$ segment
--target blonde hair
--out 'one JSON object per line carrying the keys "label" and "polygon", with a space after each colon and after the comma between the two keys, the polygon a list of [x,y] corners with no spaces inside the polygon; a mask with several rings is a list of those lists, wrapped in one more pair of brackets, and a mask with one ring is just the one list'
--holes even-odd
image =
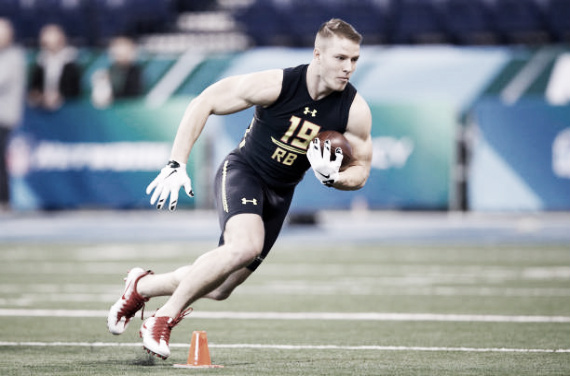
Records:
{"label": "blonde hair", "polygon": [[328,39],[334,36],[341,38],[345,38],[358,44],[362,43],[362,35],[355,30],[353,26],[339,18],[333,18],[328,21],[324,22],[320,27],[317,33],[316,40],[321,39]]}

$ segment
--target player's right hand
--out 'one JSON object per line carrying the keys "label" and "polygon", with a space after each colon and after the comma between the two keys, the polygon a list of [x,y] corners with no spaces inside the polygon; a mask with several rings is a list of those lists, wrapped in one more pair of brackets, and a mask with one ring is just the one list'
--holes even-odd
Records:
{"label": "player's right hand", "polygon": [[146,187],[146,195],[153,193],[150,200],[151,205],[154,205],[158,198],[157,208],[158,210],[162,209],[167,198],[170,196],[169,207],[169,211],[174,211],[177,205],[180,187],[181,189],[182,186],[189,197],[193,197],[194,195],[191,185],[191,181],[186,171],[186,164],[182,164],[175,161],[169,161],[167,165],[163,168],[157,177]]}
{"label": "player's right hand", "polygon": [[311,143],[307,151],[306,155],[317,179],[325,186],[332,187],[339,176],[339,172],[343,157],[343,153],[341,148],[337,147],[335,151],[335,159],[331,161],[331,144],[330,140],[325,140],[323,150],[321,150],[320,141],[317,137]]}

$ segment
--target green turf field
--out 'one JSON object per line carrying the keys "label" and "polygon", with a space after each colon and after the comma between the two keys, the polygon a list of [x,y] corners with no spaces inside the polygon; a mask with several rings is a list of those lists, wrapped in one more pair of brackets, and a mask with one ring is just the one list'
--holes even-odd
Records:
{"label": "green turf field", "polygon": [[[175,328],[171,337],[172,355],[165,361],[149,358],[143,351],[138,336],[139,316],[122,336],[112,336],[106,329],[106,311],[123,290],[122,279],[129,268],[138,266],[164,272],[191,261],[209,246],[202,244],[0,244],[0,375],[391,375],[561,375],[570,375],[570,250],[564,246],[447,246],[332,245],[315,248],[285,242],[277,245],[264,265],[226,302],[200,301],[194,304],[195,312]],[[224,369],[190,370],[173,368],[174,363],[186,363],[192,330],[207,330],[213,363],[224,365]],[[151,314],[164,300],[154,299],[147,304],[146,315]]]}

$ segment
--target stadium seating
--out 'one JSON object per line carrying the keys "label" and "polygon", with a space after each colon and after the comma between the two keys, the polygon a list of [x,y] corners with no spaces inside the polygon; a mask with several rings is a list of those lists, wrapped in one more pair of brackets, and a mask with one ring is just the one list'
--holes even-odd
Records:
{"label": "stadium seating", "polygon": [[480,1],[468,0],[448,0],[445,4],[444,11],[442,14],[443,21],[446,32],[451,42],[460,45],[481,45],[496,44],[498,40],[495,29],[493,25],[492,14],[487,4]]}
{"label": "stadium seating", "polygon": [[358,26],[358,31],[364,35],[364,42],[367,44],[387,43],[389,33],[391,12],[392,8],[388,2],[384,4],[378,4],[367,1],[360,1],[352,3],[345,3],[336,8],[336,13],[330,16],[340,17],[350,23]]}
{"label": "stadium seating", "polygon": [[11,19],[15,26],[17,36],[25,45],[34,45],[37,41],[38,34],[42,26],[48,23],[55,23],[61,25],[72,40],[77,44],[96,45],[104,45],[110,37],[122,34],[135,35],[160,31],[165,29],[175,20],[170,0],[157,1],[153,0],[0,0],[0,15]]}
{"label": "stadium seating", "polygon": [[92,3],[96,24],[95,32],[97,33],[97,39],[104,40],[116,35],[123,34],[134,36],[146,33],[160,32],[168,28],[168,25],[174,21],[174,16],[168,1],[140,0],[99,0]]}
{"label": "stadium seating", "polygon": [[548,0],[548,5],[545,10],[545,16],[547,24],[553,40],[557,42],[561,42],[570,43],[570,0]]}
{"label": "stadium seating", "polygon": [[340,17],[355,24],[365,37],[364,42],[370,44],[380,43],[397,44],[439,43],[451,43],[461,45],[528,44],[568,41],[570,37],[570,0],[361,0],[357,2],[344,0],[314,0],[310,1],[292,0],[285,1],[273,0],[257,0],[245,9],[241,10],[237,18],[256,45],[270,45],[277,41],[282,41],[299,46],[306,46],[310,45],[316,29],[322,22],[332,17]]}
{"label": "stadium seating", "polygon": [[[533,0],[502,0],[494,2],[493,8],[493,21],[503,44],[538,44],[548,42],[548,32],[544,20],[544,16],[537,3]],[[570,19],[570,14],[565,15]]]}
{"label": "stadium seating", "polygon": [[314,35],[316,31],[323,22],[338,15],[335,4],[329,4],[319,1],[313,1],[293,0],[290,7],[282,9],[283,13],[286,17],[287,29],[294,41],[295,45],[304,46],[311,46],[314,42]]}
{"label": "stadium seating", "polygon": [[280,45],[306,47],[312,44],[315,31],[321,23],[333,17],[340,17],[354,24],[363,35],[365,44],[394,44],[449,43],[462,45],[513,44],[534,44],[570,42],[570,0],[314,0],[255,0],[229,9],[214,0],[203,0],[195,3],[188,0],[0,0],[0,16],[12,18],[19,38],[26,44],[33,44],[41,26],[48,22],[60,23],[76,43],[103,46],[110,37],[120,34],[135,36],[157,33],[180,32],[176,27],[177,12],[197,11],[217,8],[236,21],[238,31],[248,35],[253,45],[260,46]]}
{"label": "stadium seating", "polygon": [[398,2],[394,2],[393,17],[393,23],[391,31],[391,42],[395,44],[443,43],[448,40],[445,34],[440,11],[441,9],[435,1],[413,0],[402,0]]}
{"label": "stadium seating", "polygon": [[260,1],[253,5],[236,12],[235,17],[237,22],[242,25],[243,30],[249,35],[255,45],[260,46],[265,46],[277,44],[283,45],[287,45],[292,43],[287,30],[288,26],[281,11],[270,2]]}

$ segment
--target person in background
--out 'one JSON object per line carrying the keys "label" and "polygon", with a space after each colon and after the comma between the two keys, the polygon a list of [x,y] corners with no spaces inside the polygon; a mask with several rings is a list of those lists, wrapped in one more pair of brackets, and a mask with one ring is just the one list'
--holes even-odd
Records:
{"label": "person in background", "polygon": [[36,63],[31,67],[30,84],[28,98],[30,105],[34,107],[40,107],[50,110],[55,110],[61,107],[66,100],[77,98],[81,95],[81,73],[79,65],[76,63],[77,55],[77,50],[68,44],[66,35],[64,31],[59,25],[53,24],[48,24],[41,29],[39,38],[40,48]]}
{"label": "person in background", "polygon": [[8,19],[0,18],[0,211],[9,210],[9,177],[7,164],[6,151],[10,134],[12,130],[20,124],[22,118],[22,114],[26,81],[26,68],[25,56],[23,50],[14,44],[14,34],[12,24]]}
{"label": "person in background", "polygon": [[133,40],[126,37],[117,37],[111,41],[109,51],[111,57],[113,61],[109,69],[109,74],[114,98],[130,98],[138,96],[143,93],[142,76],[142,71],[140,66],[137,62],[137,49]]}
{"label": "person in background", "polygon": [[143,88],[142,71],[141,67],[137,62],[137,50],[136,45],[133,40],[127,37],[120,36],[115,38],[110,42],[109,49],[109,54],[112,62],[109,68],[97,70],[92,77],[92,91],[91,96],[93,104],[97,107],[102,108],[108,107],[116,99],[132,98],[140,96],[143,92]]}

